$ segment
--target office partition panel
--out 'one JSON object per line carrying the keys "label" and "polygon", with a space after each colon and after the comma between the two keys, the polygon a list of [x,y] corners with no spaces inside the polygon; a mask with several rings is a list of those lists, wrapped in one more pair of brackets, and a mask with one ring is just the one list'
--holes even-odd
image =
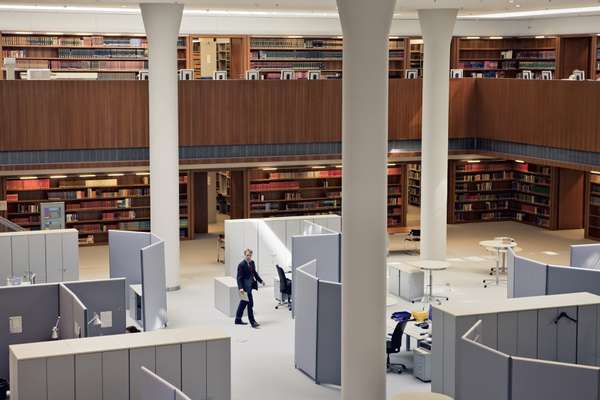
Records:
{"label": "office partition panel", "polygon": [[9,364],[8,345],[26,343],[50,340],[51,330],[54,325],[59,314],[58,286],[51,284],[40,284],[28,286],[16,286],[0,287],[0,334],[0,378],[9,379]]}
{"label": "office partition panel", "polygon": [[85,306],[89,317],[88,321],[92,319],[97,315],[100,319],[87,326],[87,336],[97,336],[119,334],[125,332],[126,324],[126,282],[125,278],[117,278],[115,279],[88,281],[66,282],[63,284],[70,289]]}
{"label": "office partition panel", "polygon": [[317,339],[317,351],[316,382],[324,384],[330,384],[341,385],[341,295],[342,287],[341,283],[319,280],[318,284]]}
{"label": "office partition panel", "polygon": [[11,240],[10,236],[4,236],[0,235],[0,254],[2,255],[0,258],[0,286],[6,285],[6,278],[12,275],[12,259]]}
{"label": "office partition panel", "polygon": [[489,348],[475,341],[470,340],[463,337],[460,346],[460,350],[464,355],[461,360],[460,367],[463,371],[460,375],[462,380],[458,386],[459,390],[457,398],[463,400],[509,400],[509,388],[507,384],[509,380],[510,362],[510,356]]}
{"label": "office partition panel", "polygon": [[68,339],[77,338],[75,331],[74,308],[73,301],[75,294],[65,286],[60,283],[58,287],[59,299],[59,314],[61,318],[59,324],[59,338],[64,339]]}
{"label": "office partition panel", "polygon": [[512,400],[572,399],[583,400],[597,400],[599,395],[598,389],[600,381],[599,379],[600,369],[596,367],[592,367],[538,360],[526,359],[518,357],[512,357],[512,371],[511,376]]}
{"label": "office partition panel", "polygon": [[80,338],[88,336],[88,330],[89,324],[93,323],[91,320],[91,316],[88,315],[88,310],[78,297],[75,294],[73,297],[73,312],[74,330],[75,338]]}
{"label": "office partition panel", "polygon": [[140,250],[145,247],[151,244],[151,237],[149,233],[143,232],[136,232],[113,230],[109,230],[109,256],[110,278],[126,278],[126,285],[137,284],[141,284],[141,265]]}
{"label": "office partition panel", "polygon": [[562,266],[548,265],[548,273],[547,294],[557,294],[581,292],[587,292],[595,294],[600,294],[600,270],[587,269],[567,267]]}
{"label": "office partition panel", "polygon": [[62,277],[63,281],[74,281],[79,279],[79,254],[78,235],[78,231],[74,229],[66,229],[61,232],[62,246],[62,258],[63,266]]}
{"label": "office partition panel", "polygon": [[149,331],[164,328],[167,323],[167,308],[166,285],[165,269],[164,242],[160,241],[146,247],[141,250],[142,267],[142,278],[143,292],[142,290],[143,320],[144,330]]}
{"label": "office partition panel", "polygon": [[297,269],[295,290],[297,290],[295,309],[295,349],[294,353],[295,361],[295,366],[312,378],[316,380],[317,366],[317,348],[318,324],[317,320],[318,306],[318,280],[316,276],[306,271],[316,272],[316,262],[313,260],[302,266]]}
{"label": "office partition panel", "polygon": [[141,399],[144,400],[175,400],[175,396],[176,388],[160,377],[145,367],[141,367],[141,373],[139,382]]}
{"label": "office partition panel", "polygon": [[509,275],[509,281],[513,279],[514,297],[525,297],[542,295],[546,294],[546,279],[547,268],[546,264],[515,255],[513,268],[514,272],[512,278]]}
{"label": "office partition panel", "polygon": [[582,245],[570,245],[570,266],[580,268],[596,269],[600,269],[600,244],[586,244]]}

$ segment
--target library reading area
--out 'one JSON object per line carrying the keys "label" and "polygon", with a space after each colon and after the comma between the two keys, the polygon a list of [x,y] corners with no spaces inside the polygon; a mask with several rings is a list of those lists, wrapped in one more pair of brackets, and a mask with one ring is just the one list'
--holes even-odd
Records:
{"label": "library reading area", "polygon": [[0,0],[0,400],[409,400],[600,400],[600,7],[596,0],[278,0],[194,0],[172,1]]}

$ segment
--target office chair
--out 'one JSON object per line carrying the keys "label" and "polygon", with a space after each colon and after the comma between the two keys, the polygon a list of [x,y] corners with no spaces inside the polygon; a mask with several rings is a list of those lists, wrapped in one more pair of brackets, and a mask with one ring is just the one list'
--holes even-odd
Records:
{"label": "office chair", "polygon": [[420,237],[421,232],[420,229],[411,229],[406,236],[404,240],[405,240],[405,247],[407,242],[413,244],[416,251],[419,247]]}
{"label": "office chair", "polygon": [[[279,279],[280,291],[280,298],[279,302],[275,307],[276,310],[281,306],[287,304],[289,310],[291,310],[292,281],[286,277],[283,269],[277,264],[276,267]],[[287,298],[287,301],[283,300]]]}
{"label": "office chair", "polygon": [[[405,319],[397,323],[395,328],[389,340],[386,339],[386,351],[387,359],[386,364],[388,372],[395,372],[401,374],[407,367],[403,364],[392,364],[390,360],[390,354],[396,354],[400,352],[402,342],[402,338],[404,333],[405,327],[408,321],[409,320]],[[399,369],[395,368],[397,366],[401,367]]]}

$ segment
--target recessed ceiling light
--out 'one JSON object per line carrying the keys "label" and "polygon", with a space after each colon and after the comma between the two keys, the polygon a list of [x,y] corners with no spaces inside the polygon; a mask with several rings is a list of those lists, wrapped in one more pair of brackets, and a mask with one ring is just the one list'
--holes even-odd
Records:
{"label": "recessed ceiling light", "polygon": [[394,154],[401,153],[402,151],[402,149],[394,148],[390,150],[390,153]]}
{"label": "recessed ceiling light", "polygon": [[496,40],[500,40],[504,38],[501,36],[490,36],[489,39]]}
{"label": "recessed ceiling light", "polygon": [[67,178],[67,176],[65,175],[53,175],[49,177],[51,178],[49,179],[60,179]]}
{"label": "recessed ceiling light", "polygon": [[31,180],[36,179],[39,177],[35,176],[23,176],[18,178],[21,180]]}
{"label": "recessed ceiling light", "polygon": [[589,172],[596,175],[600,175],[600,171],[597,171],[593,170]]}
{"label": "recessed ceiling light", "polygon": [[94,174],[80,174],[79,177],[82,178],[92,178],[97,176]]}
{"label": "recessed ceiling light", "polygon": [[543,35],[538,35],[534,37],[537,39],[543,39],[546,37]]}
{"label": "recessed ceiling light", "polygon": [[266,167],[261,169],[264,171],[275,171],[278,169],[275,167]]}
{"label": "recessed ceiling light", "polygon": [[525,163],[525,161],[521,160],[513,160],[517,163]]}
{"label": "recessed ceiling light", "polygon": [[110,173],[106,175],[112,177],[117,177],[124,176],[124,174],[122,173]]}
{"label": "recessed ceiling light", "polygon": [[336,165],[335,168],[342,168],[342,165]]}
{"label": "recessed ceiling light", "polygon": [[151,174],[148,172],[136,172],[135,175],[138,176],[147,176]]}
{"label": "recessed ceiling light", "polygon": [[465,39],[472,40],[477,40],[481,38],[478,36],[469,36]]}
{"label": "recessed ceiling light", "polygon": [[520,8],[521,6],[518,4],[515,5],[516,8]]}
{"label": "recessed ceiling light", "polygon": [[322,166],[318,165],[320,166],[313,166],[310,168],[315,169],[324,169],[325,167],[326,166]]}
{"label": "recessed ceiling light", "polygon": [[467,160],[467,163],[480,163],[480,160]]}
{"label": "recessed ceiling light", "polygon": [[401,38],[398,36],[390,36],[389,39],[392,40],[396,40]]}
{"label": "recessed ceiling light", "polygon": [[396,163],[388,163],[387,166],[390,167],[396,166]]}

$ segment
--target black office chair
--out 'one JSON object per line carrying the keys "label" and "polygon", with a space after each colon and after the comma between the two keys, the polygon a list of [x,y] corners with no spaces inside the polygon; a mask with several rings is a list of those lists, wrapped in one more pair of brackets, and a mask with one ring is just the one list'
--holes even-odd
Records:
{"label": "black office chair", "polygon": [[279,279],[280,291],[280,298],[279,302],[275,307],[276,310],[281,306],[287,304],[289,310],[291,310],[291,306],[292,284],[291,280],[286,277],[283,269],[277,264],[276,267]]}
{"label": "black office chair", "polygon": [[[390,339],[386,340],[386,349],[387,359],[386,364],[388,372],[393,372],[401,374],[407,367],[403,364],[392,364],[390,360],[390,354],[396,354],[400,352],[402,341],[403,334],[408,320],[402,320],[404,321],[398,322],[392,334]],[[399,369],[395,368],[399,366]]]}

